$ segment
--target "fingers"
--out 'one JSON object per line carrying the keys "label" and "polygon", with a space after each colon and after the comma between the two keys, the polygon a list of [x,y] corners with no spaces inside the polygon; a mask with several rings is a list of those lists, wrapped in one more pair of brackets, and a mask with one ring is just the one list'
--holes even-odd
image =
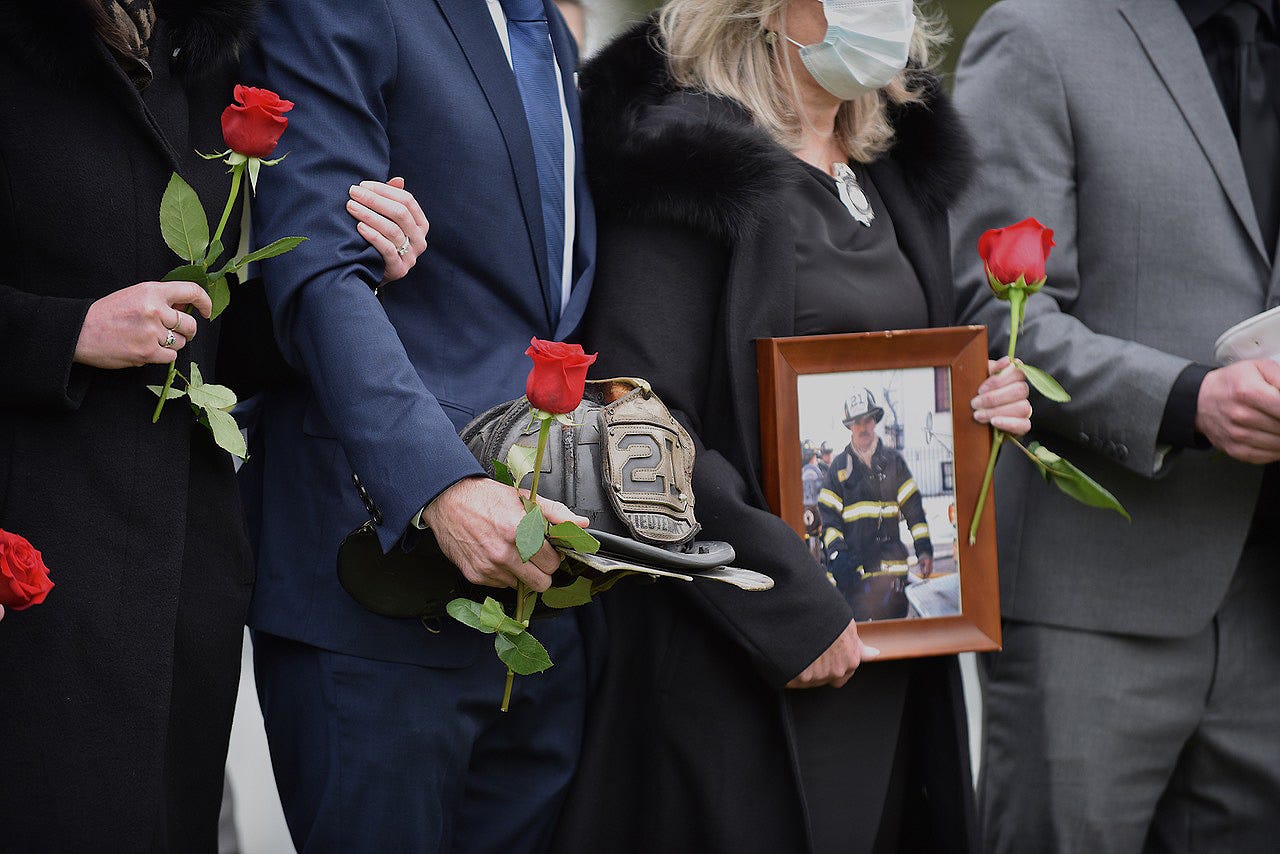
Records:
{"label": "fingers", "polygon": [[195,337],[198,330],[198,324],[194,317],[176,308],[171,308],[177,314],[175,319],[165,324],[165,328],[174,332],[176,336],[182,338],[184,343]]}
{"label": "fingers", "polygon": [[424,236],[429,229],[429,223],[415,196],[404,188],[404,178],[394,178],[386,184],[375,181],[362,181],[356,189],[369,194],[368,198],[353,194],[353,198],[373,208],[385,216],[399,222],[399,217],[395,214],[401,206],[407,213],[409,217],[406,223],[417,227]]}
{"label": "fingers", "polygon": [[1280,381],[1280,367],[1268,360],[1251,360],[1211,371],[1205,376],[1199,391],[1195,421],[1196,429],[1210,440],[1212,444],[1236,459],[1254,464],[1267,463],[1280,459],[1280,391],[1272,381]]}
{"label": "fingers", "polygon": [[[349,213],[361,223],[372,228],[394,246],[398,248],[405,245],[407,240],[412,247],[412,240],[406,228],[368,206],[354,199],[348,201],[346,206]],[[408,218],[408,211],[402,211],[401,218]],[[352,193],[356,193],[357,189],[353,188]]]}
{"label": "fingers", "polygon": [[[207,320],[210,316],[212,311],[211,300],[207,292],[200,286],[192,282],[177,281],[173,282],[159,283],[162,298],[169,307],[176,307],[194,306]],[[165,320],[171,323],[173,318],[166,315]]]}
{"label": "fingers", "polygon": [[173,331],[173,343],[168,343],[168,336],[170,333],[166,332],[162,338],[156,343],[162,348],[177,351],[183,349],[189,341],[186,337]]}
{"label": "fingers", "polygon": [[[525,581],[540,592],[550,585],[551,577],[561,564],[561,556],[549,542],[544,541],[543,545],[525,566],[532,565],[536,572],[532,574],[518,572]],[[527,574],[535,577],[526,578]]]}
{"label": "fingers", "polygon": [[560,502],[550,499],[538,496],[537,501],[547,521],[553,525],[568,521],[586,529],[589,524],[589,519],[576,513]]}
{"label": "fingers", "polygon": [[1028,401],[1030,388],[1026,382],[1015,380],[1006,385],[994,386],[987,386],[985,391],[980,387],[980,393],[971,400],[971,406],[975,411],[985,409],[996,409],[1020,402]]}
{"label": "fingers", "polygon": [[[408,256],[401,256],[398,251],[398,246],[394,245],[388,238],[369,225],[361,221],[357,225],[357,230],[363,238],[371,244],[379,253],[384,263],[384,281],[398,280],[408,272],[410,261]],[[400,245],[404,245],[402,237]]]}
{"label": "fingers", "polygon": [[978,393],[970,402],[977,422],[990,425],[1004,432],[1018,436],[1025,435],[1031,428],[1032,407],[1029,401],[1030,389],[1021,370],[1011,364],[1007,356],[997,361],[989,361],[990,376],[979,386]]}

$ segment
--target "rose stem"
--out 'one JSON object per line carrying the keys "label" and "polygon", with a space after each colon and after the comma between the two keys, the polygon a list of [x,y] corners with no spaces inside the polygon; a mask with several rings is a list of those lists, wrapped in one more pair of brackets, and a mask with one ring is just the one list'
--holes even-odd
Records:
{"label": "rose stem", "polygon": [[[537,506],[536,501],[544,452],[549,439],[550,428],[552,419],[548,416],[541,419],[538,442],[529,498],[530,509]],[[520,581],[517,586],[516,621],[527,628],[528,620],[526,605],[531,591],[524,582]],[[508,667],[501,711],[507,712],[514,680],[514,672]]]}
{"label": "rose stem", "polygon": [[[220,240],[239,192],[240,186],[245,164],[239,163],[232,168],[231,189],[220,221],[210,242],[210,246]],[[162,388],[159,400],[153,414],[152,423],[156,423],[161,415],[174,379],[177,361],[175,356],[174,362],[170,363],[165,382]],[[209,259],[201,264],[207,274],[208,262],[218,259]],[[193,308],[189,305],[186,310],[189,315]]]}
{"label": "rose stem", "polygon": [[[977,531],[990,487],[997,458],[1005,436],[1003,431],[993,427],[993,442],[986,468],[969,534],[969,545],[975,545]],[[1025,306],[1026,294],[1022,288],[1010,287],[1009,294],[1011,324],[1008,356],[1011,364],[1015,363],[1016,344]]]}

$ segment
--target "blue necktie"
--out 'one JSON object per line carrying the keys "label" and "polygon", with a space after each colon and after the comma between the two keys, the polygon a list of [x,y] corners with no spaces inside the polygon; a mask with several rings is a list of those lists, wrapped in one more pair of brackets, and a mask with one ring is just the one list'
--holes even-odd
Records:
{"label": "blue necktie", "polygon": [[564,132],[554,56],[546,13],[542,0],[500,0],[506,16],[513,70],[523,104],[533,143],[547,248],[548,284],[553,325],[558,322],[561,308],[561,287],[564,260],[565,216]]}

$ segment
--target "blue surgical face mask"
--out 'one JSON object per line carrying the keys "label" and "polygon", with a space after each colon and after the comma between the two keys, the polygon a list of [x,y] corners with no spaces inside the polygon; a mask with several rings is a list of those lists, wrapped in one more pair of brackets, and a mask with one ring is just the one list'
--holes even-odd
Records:
{"label": "blue surgical face mask", "polygon": [[787,37],[788,41],[797,46],[803,63],[818,84],[841,100],[852,100],[885,86],[906,67],[910,44],[915,25],[913,0],[822,0],[828,25],[826,36],[821,43],[805,46]]}

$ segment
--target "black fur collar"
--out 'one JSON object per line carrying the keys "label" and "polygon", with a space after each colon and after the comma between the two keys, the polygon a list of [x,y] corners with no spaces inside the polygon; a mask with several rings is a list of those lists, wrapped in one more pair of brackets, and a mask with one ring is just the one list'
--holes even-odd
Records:
{"label": "black fur collar", "polygon": [[[98,56],[92,42],[94,35],[86,4],[97,0],[0,0],[0,48],[26,66],[45,76],[72,81],[94,72]],[[156,0],[156,12],[169,26],[174,47],[179,51],[173,67],[180,74],[218,70],[234,59],[249,40],[259,0]]]}
{"label": "black fur collar", "polygon": [[[640,222],[664,222],[694,228],[731,243],[748,235],[796,172],[793,157],[752,124],[743,107],[721,98],[676,90],[667,76],[655,25],[646,21],[623,34],[588,63],[581,74],[586,165],[600,215]],[[925,102],[893,112],[896,142],[889,155],[900,164],[910,191],[926,213],[941,213],[962,192],[973,170],[971,143],[952,104],[935,78]]]}

